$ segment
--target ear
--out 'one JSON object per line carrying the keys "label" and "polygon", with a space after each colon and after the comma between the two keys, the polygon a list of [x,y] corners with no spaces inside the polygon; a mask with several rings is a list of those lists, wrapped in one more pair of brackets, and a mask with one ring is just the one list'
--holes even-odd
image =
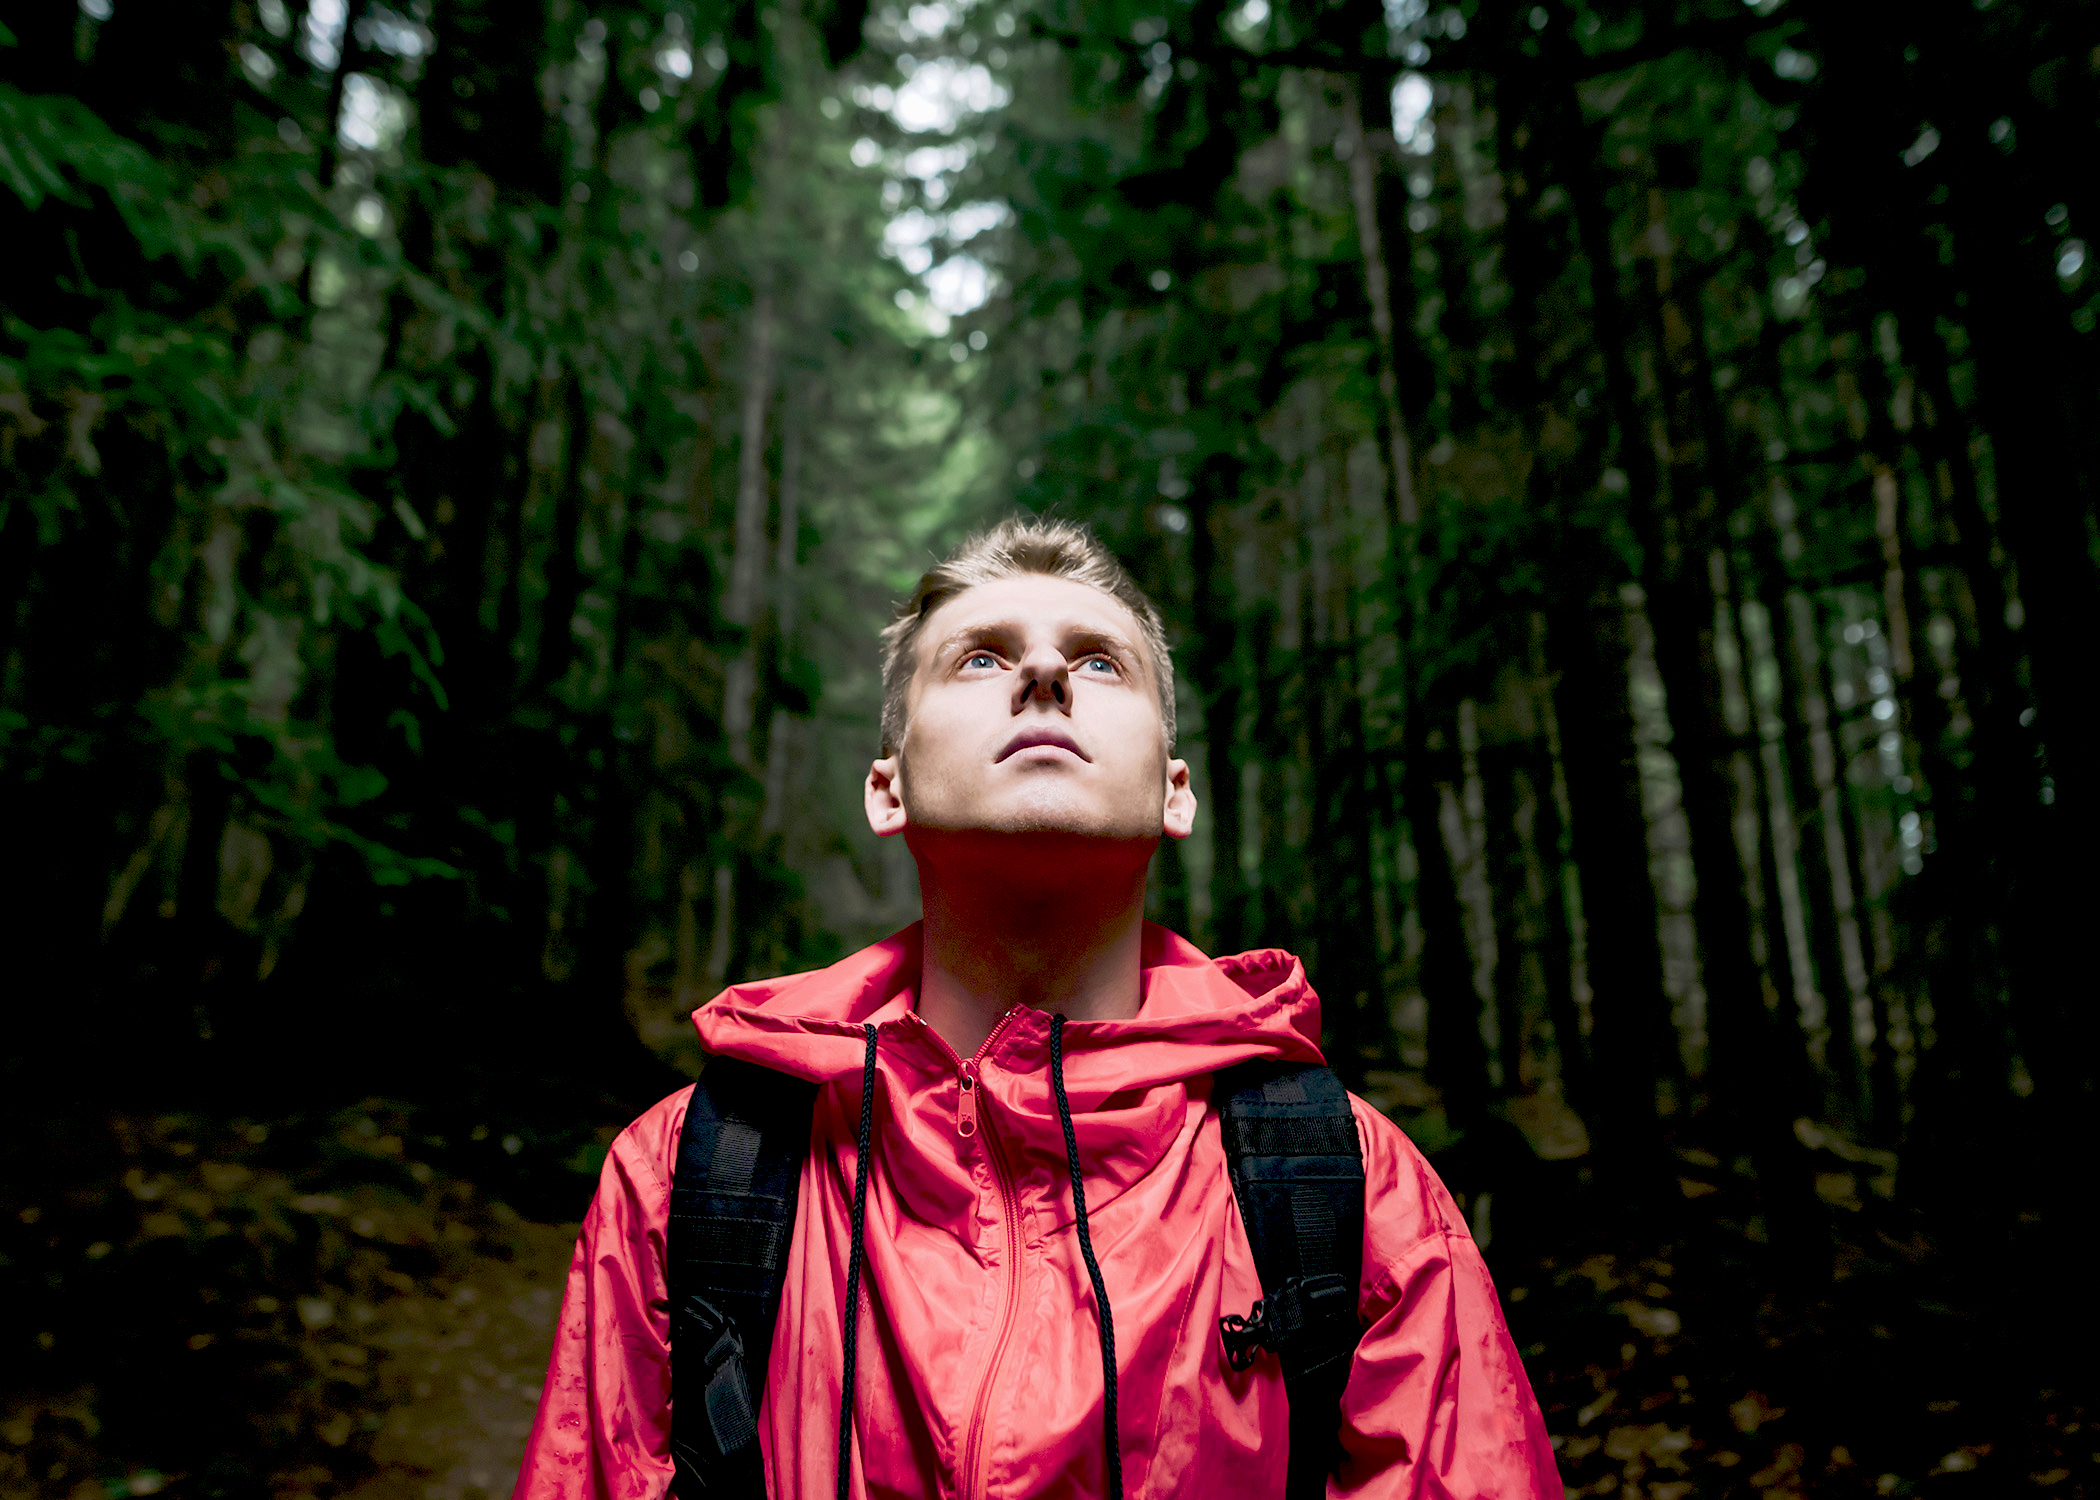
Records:
{"label": "ear", "polygon": [[908,822],[901,794],[901,767],[898,757],[891,756],[876,759],[872,762],[864,787],[865,812],[871,829],[878,837],[888,837],[903,832]]}
{"label": "ear", "polygon": [[1185,839],[1192,833],[1197,804],[1190,782],[1190,771],[1186,760],[1173,759],[1168,762],[1163,822],[1163,833],[1172,838]]}

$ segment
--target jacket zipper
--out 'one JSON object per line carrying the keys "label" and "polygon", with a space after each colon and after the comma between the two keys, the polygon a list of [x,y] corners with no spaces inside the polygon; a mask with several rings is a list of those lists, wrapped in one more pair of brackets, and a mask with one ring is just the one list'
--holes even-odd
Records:
{"label": "jacket zipper", "polygon": [[[1018,1200],[997,1135],[979,1121],[980,1089],[979,1062],[1023,1007],[1016,1006],[1004,1014],[969,1060],[958,1060],[960,1091],[957,1122],[958,1133],[968,1139],[981,1132],[1001,1200],[1002,1215],[1007,1234],[1007,1263],[1009,1271],[999,1330],[974,1399],[959,1478],[959,1495],[970,1500],[979,1493],[987,1435],[989,1398],[1011,1337],[1020,1298],[1021,1249],[1018,1221]],[[927,1032],[954,1059],[954,1050],[928,1025]]]}

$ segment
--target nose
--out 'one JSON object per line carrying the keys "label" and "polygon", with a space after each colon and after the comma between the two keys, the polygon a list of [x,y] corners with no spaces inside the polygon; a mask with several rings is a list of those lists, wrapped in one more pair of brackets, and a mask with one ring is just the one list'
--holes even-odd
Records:
{"label": "nose", "polygon": [[1048,703],[1065,712],[1070,712],[1071,689],[1069,667],[1063,653],[1052,644],[1045,642],[1032,646],[1023,656],[1019,664],[1017,694],[1013,707],[1018,713],[1032,702]]}

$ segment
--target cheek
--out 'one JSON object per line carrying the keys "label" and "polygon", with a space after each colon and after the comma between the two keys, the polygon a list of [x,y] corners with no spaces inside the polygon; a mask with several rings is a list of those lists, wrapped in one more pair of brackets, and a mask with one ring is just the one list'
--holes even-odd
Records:
{"label": "cheek", "polygon": [[907,723],[906,738],[911,760],[922,782],[967,762],[980,749],[987,733],[998,725],[996,684],[957,684],[924,695]]}
{"label": "cheek", "polygon": [[1127,702],[1104,726],[1101,743],[1109,749],[1124,779],[1143,778],[1149,786],[1161,777],[1166,756],[1164,728],[1157,711],[1149,702]]}

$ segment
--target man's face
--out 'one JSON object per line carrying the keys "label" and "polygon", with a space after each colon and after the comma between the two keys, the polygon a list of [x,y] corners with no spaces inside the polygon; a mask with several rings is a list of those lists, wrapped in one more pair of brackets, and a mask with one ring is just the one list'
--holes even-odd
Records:
{"label": "man's face", "polygon": [[907,695],[907,731],[896,755],[874,762],[868,782],[869,818],[877,833],[922,830],[1073,834],[1127,840],[1187,835],[1195,812],[1186,763],[1167,756],[1157,677],[1135,618],[1117,599],[1091,586],[1052,576],[1024,575],[978,585],[949,600],[925,620],[918,638],[916,670]]}

